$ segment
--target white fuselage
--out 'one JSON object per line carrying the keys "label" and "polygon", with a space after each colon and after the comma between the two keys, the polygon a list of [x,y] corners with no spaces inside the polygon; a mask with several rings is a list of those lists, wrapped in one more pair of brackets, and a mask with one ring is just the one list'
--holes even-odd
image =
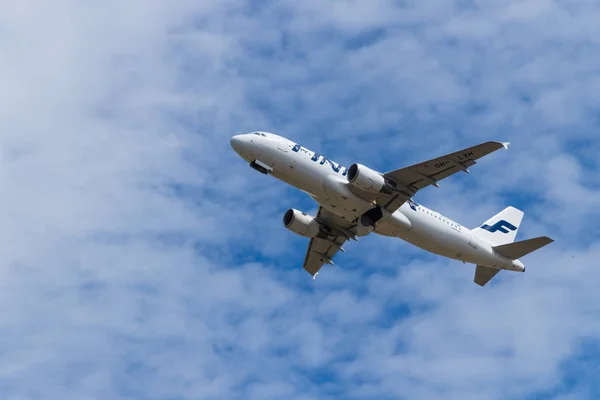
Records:
{"label": "white fuselage", "polygon": [[[375,206],[374,202],[365,201],[351,192],[346,177],[347,169],[340,165],[283,137],[265,132],[257,132],[234,136],[231,143],[234,150],[248,162],[258,161],[273,176],[307,193],[324,208],[341,217],[352,221]],[[521,261],[508,259],[496,253],[489,242],[472,231],[434,211],[409,200],[391,215],[382,218],[376,225],[373,232],[382,235],[400,238],[418,247],[433,253],[453,259],[500,269],[523,271],[524,267]]]}

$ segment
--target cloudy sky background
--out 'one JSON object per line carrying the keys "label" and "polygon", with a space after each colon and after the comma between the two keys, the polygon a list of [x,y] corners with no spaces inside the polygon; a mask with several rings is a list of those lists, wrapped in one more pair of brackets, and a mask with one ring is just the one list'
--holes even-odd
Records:
{"label": "cloudy sky background", "polygon": [[[600,4],[546,0],[306,1],[181,0],[76,2],[14,1],[0,2],[0,235],[0,396],[4,399],[331,399],[591,399],[600,397],[600,268],[600,174],[600,51]],[[472,283],[474,267],[432,256],[401,241],[372,236],[353,244],[313,281],[301,268],[307,240],[285,230],[280,220],[287,207],[315,210],[310,198],[252,170],[228,147],[231,135],[257,129],[279,133],[346,165],[359,161],[384,172],[488,140],[511,141],[511,150],[495,152],[470,170],[418,194],[416,200],[472,228],[509,204],[526,211],[519,239],[547,234],[557,242],[526,259],[526,274],[502,273],[483,289]]]}

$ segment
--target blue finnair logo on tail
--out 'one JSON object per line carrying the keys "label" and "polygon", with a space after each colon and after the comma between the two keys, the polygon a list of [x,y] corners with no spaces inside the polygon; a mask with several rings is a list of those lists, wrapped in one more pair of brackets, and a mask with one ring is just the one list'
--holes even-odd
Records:
{"label": "blue finnair logo on tail", "polygon": [[509,230],[513,231],[517,229],[515,226],[504,220],[500,220],[494,224],[490,226],[490,225],[485,224],[481,226],[481,229],[483,229],[493,233],[497,231],[499,231],[503,233],[509,233],[509,232],[506,228],[511,229]]}

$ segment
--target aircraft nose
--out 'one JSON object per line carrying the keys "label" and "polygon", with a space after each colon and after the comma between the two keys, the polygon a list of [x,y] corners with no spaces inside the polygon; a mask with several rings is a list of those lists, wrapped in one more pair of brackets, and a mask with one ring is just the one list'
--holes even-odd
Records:
{"label": "aircraft nose", "polygon": [[230,140],[231,147],[239,154],[243,153],[244,144],[244,140],[242,136],[243,135],[234,135]]}

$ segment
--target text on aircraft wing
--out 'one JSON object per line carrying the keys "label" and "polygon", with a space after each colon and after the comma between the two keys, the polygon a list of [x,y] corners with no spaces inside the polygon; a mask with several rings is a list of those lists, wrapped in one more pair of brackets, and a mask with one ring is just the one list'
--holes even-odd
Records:
{"label": "text on aircraft wing", "polygon": [[[403,186],[415,193],[419,190],[430,185],[438,187],[438,182],[447,177],[461,171],[469,172],[468,167],[476,164],[476,160],[485,156],[501,148],[508,148],[509,143],[495,142],[490,141],[440,157],[403,168],[385,173],[384,176],[402,187]],[[378,203],[385,206],[388,211],[392,212],[399,208],[409,197],[407,192],[406,196],[399,195],[395,196],[380,196],[377,200]]]}
{"label": "text on aircraft wing", "polygon": [[335,215],[322,207],[319,207],[318,213],[316,218],[322,224],[327,226],[331,231],[331,235],[327,238],[323,238],[317,237],[310,239],[303,266],[304,269],[311,274],[314,278],[324,264],[333,264],[333,258],[338,251],[343,251],[342,245],[351,238],[355,238],[354,233],[349,230],[354,224],[346,220]]}

